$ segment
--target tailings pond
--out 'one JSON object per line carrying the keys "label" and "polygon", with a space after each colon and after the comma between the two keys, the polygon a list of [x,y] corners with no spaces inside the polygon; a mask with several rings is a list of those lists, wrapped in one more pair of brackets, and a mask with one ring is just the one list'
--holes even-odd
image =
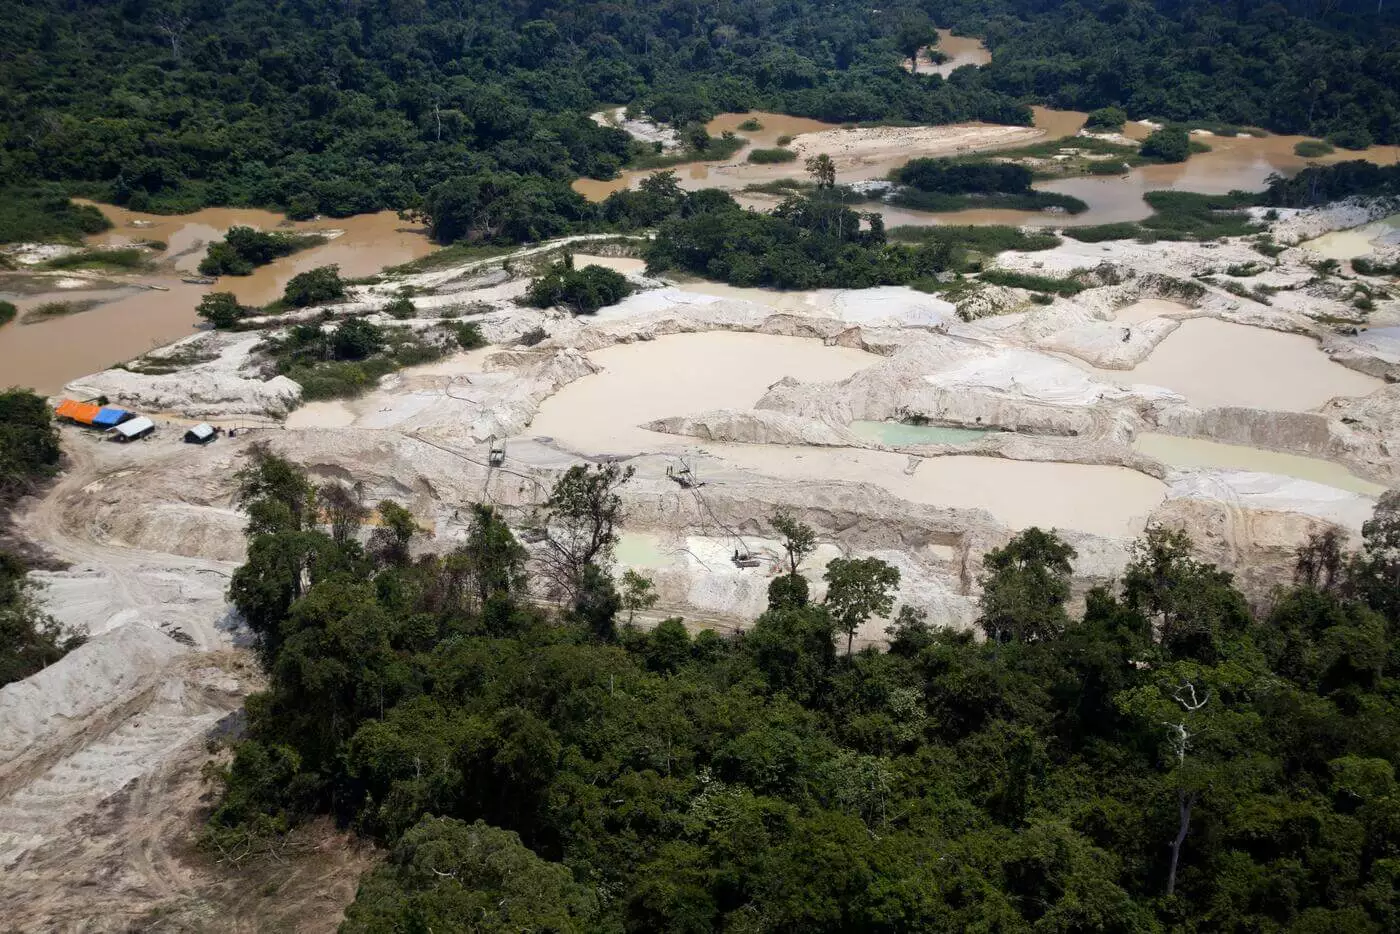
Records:
{"label": "tailings pond", "polygon": [[1387,487],[1359,478],[1342,466],[1322,459],[1262,450],[1252,447],[1153,433],[1141,433],[1135,439],[1134,450],[1176,468],[1222,469],[1270,473],[1318,483],[1344,490],[1376,497],[1385,491]]}
{"label": "tailings pond", "polygon": [[1383,385],[1382,381],[1347,368],[1327,358],[1312,338],[1205,318],[1188,319],[1154,349],[1148,358],[1131,370],[1098,369],[1079,363],[1104,380],[1121,384],[1148,384],[1175,390],[1196,407],[1238,406],[1281,411],[1312,411],[1334,397],[1368,395]]}
{"label": "tailings pond", "polygon": [[882,359],[860,350],[827,346],[810,339],[727,332],[674,335],[607,348],[588,354],[604,371],[575,381],[544,402],[527,432],[587,455],[698,450],[701,475],[711,478],[736,469],[794,481],[839,481],[871,483],[912,502],[988,511],[1000,521],[1017,528],[1034,524],[1126,537],[1140,532],[1148,514],[1165,496],[1165,484],[1128,468],[1011,460],[960,455],[913,459],[903,454],[867,450],[757,444],[714,443],[647,431],[636,426],[666,416],[697,414],[714,409],[750,409],[772,383],[788,376],[811,382],[839,380]]}

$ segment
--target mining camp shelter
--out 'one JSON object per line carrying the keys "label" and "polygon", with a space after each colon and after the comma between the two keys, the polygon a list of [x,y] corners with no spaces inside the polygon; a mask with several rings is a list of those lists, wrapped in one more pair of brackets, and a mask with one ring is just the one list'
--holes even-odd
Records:
{"label": "mining camp shelter", "polygon": [[115,426],[112,430],[116,435],[117,440],[126,442],[143,438],[153,433],[156,427],[154,422],[148,418],[143,416],[130,419]]}
{"label": "mining camp shelter", "polygon": [[198,444],[202,445],[212,442],[216,436],[216,432],[214,428],[206,423],[202,423],[189,429],[185,432],[183,440],[187,443]]}
{"label": "mining camp shelter", "polygon": [[92,421],[93,426],[104,429],[112,428],[135,417],[135,414],[119,407],[109,406],[103,406],[94,417]]}
{"label": "mining camp shelter", "polygon": [[93,426],[96,418],[101,411],[101,407],[93,404],[80,402],[73,400],[64,400],[55,410],[56,416],[81,425]]}

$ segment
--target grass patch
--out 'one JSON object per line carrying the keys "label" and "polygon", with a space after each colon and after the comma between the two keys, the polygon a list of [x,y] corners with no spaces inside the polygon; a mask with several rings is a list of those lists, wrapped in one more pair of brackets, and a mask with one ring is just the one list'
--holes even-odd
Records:
{"label": "grass patch", "polygon": [[112,249],[86,250],[52,259],[42,264],[44,268],[55,269],[99,268],[115,270],[138,271],[150,267],[150,260],[146,251],[136,246]]}
{"label": "grass patch", "polygon": [[[1258,229],[1251,217],[1242,209],[1258,204],[1262,195],[1237,191],[1226,195],[1208,195],[1191,192],[1157,191],[1148,193],[1143,197],[1155,213],[1139,223],[1125,222],[1064,229],[1064,235],[1081,242],[1101,242],[1111,240],[1135,239],[1141,242],[1209,240],[1224,237],[1239,237],[1257,233]],[[1255,248],[1267,255],[1277,255],[1267,253],[1256,240]]]}
{"label": "grass patch", "polygon": [[641,170],[662,169],[693,162],[703,161],[707,162],[722,161],[732,157],[747,144],[746,140],[737,136],[712,137],[703,150],[688,146],[676,152],[664,154],[640,147],[633,149],[633,156],[629,161],[629,168]]}
{"label": "grass patch", "polygon": [[[1000,161],[1024,157],[1037,158],[1049,158],[1063,154],[1062,150],[1075,150],[1082,153],[1100,155],[1116,155],[1128,158],[1138,156],[1138,147],[1093,137],[1070,136],[1041,141],[1013,149],[995,151],[995,158]],[[986,153],[955,158],[961,162],[985,162],[990,160]]]}
{"label": "grass patch", "polygon": [[474,322],[452,322],[442,325],[454,338],[461,349],[466,350],[472,350],[487,346],[488,341],[482,333],[478,324]]}
{"label": "grass patch", "polygon": [[1113,223],[1066,228],[1062,231],[1064,236],[1081,242],[1092,243],[1140,238],[1145,231],[1139,224],[1132,222],[1119,222]]}
{"label": "grass patch", "polygon": [[217,351],[206,349],[197,343],[172,352],[158,355],[145,355],[123,364],[121,368],[131,372],[143,375],[164,375],[181,371],[190,367],[218,359],[219,355]]}
{"label": "grass patch", "polygon": [[928,192],[910,188],[904,188],[897,191],[888,199],[889,203],[913,209],[934,212],[953,212],[976,209],[1001,209],[1031,211],[1043,211],[1049,208],[1059,208],[1072,215],[1081,213],[1089,208],[1086,203],[1075,197],[1058,193],[1035,191],[1020,193],[995,192],[991,193],[948,194],[937,192]]}
{"label": "grass patch", "polygon": [[1035,292],[1050,293],[1067,297],[1076,295],[1087,287],[1075,278],[1063,278],[1038,275],[1008,270],[992,269],[981,273],[981,281],[1007,287],[1024,289]]}
{"label": "grass patch", "polygon": [[79,301],[57,301],[44,303],[25,313],[20,323],[26,325],[38,323],[55,318],[70,316],[88,311],[103,303],[98,300],[90,299]]}
{"label": "grass patch", "polygon": [[1237,191],[1226,195],[1206,195],[1192,192],[1158,191],[1148,193],[1143,197],[1154,210],[1154,214],[1142,222],[1142,226],[1155,232],[1163,239],[1212,239],[1223,237],[1245,236],[1257,232],[1257,227],[1242,209],[1258,203],[1259,195]]}
{"label": "grass patch", "polygon": [[1395,276],[1400,275],[1400,262],[1388,264],[1363,257],[1358,257],[1350,260],[1353,271],[1359,275],[1374,276]]}
{"label": "grass patch", "polygon": [[1336,151],[1332,144],[1321,140],[1303,140],[1294,145],[1294,151],[1296,155],[1306,158],[1315,158],[1330,155]]}
{"label": "grass patch", "polygon": [[382,275],[406,275],[432,271],[452,266],[504,256],[516,251],[519,247],[485,244],[459,243],[444,247],[430,254],[397,266],[386,269]]}
{"label": "grass patch", "polygon": [[976,225],[940,225],[936,226],[899,226],[887,232],[888,239],[895,242],[926,244],[931,243],[947,243],[984,254],[991,254],[1008,250],[1029,252],[1051,249],[1063,242],[1058,236],[1044,232],[1026,232],[1018,228],[1001,225],[980,226]]}
{"label": "grass patch", "polygon": [[[424,332],[402,327],[377,328],[357,319],[347,319],[331,332],[324,331],[319,323],[294,326],[284,337],[268,339],[259,348],[271,358],[277,372],[299,383],[303,389],[303,398],[309,401],[354,397],[372,389],[382,377],[405,367],[431,362],[442,358],[456,335],[443,330]],[[340,340],[338,335],[352,329],[363,342],[365,334],[371,335],[368,341],[347,348],[349,342]]]}
{"label": "grass patch", "polygon": [[770,148],[766,149],[755,149],[748,152],[747,160],[752,163],[759,164],[773,164],[791,162],[797,160],[797,155],[794,151],[784,148]]}
{"label": "grass patch", "polygon": [[749,193],[760,193],[776,195],[810,192],[815,189],[815,183],[788,178],[784,178],[773,181],[746,185],[742,190]]}
{"label": "grass patch", "polygon": [[0,326],[7,324],[16,318],[17,312],[16,306],[7,301],[0,301]]}
{"label": "grass patch", "polygon": [[1240,283],[1229,280],[1221,280],[1210,277],[1202,277],[1202,280],[1218,287],[1225,291],[1242,298],[1258,302],[1265,305],[1271,305],[1271,292],[1262,288],[1250,289]]}

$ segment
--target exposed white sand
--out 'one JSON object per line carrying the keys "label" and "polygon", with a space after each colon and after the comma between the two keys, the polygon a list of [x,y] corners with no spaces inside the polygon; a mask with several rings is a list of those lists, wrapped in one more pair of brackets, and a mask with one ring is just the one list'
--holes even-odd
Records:
{"label": "exposed white sand", "polygon": [[1383,385],[1381,380],[1356,372],[1330,360],[1310,337],[1273,331],[1206,318],[1187,320],[1155,349],[1143,363],[1128,371],[1094,370],[1100,378],[1122,384],[1148,384],[1166,387],[1183,395],[1192,404],[1199,407],[1239,406],[1282,411],[1309,411],[1336,397],[1366,396]]}
{"label": "exposed white sand", "polygon": [[594,265],[613,270],[625,274],[644,272],[646,265],[644,260],[632,257],[612,256],[605,256],[593,254],[576,253],[573,255],[574,267],[580,269],[589,265]]}
{"label": "exposed white sand", "polygon": [[1274,474],[1326,485],[1342,490],[1376,496],[1385,491],[1386,487],[1359,478],[1342,466],[1322,459],[1262,450],[1252,447],[1153,433],[1142,433],[1135,438],[1134,449],[1167,465],[1180,468],[1218,468]]}
{"label": "exposed white sand", "polygon": [[591,453],[657,450],[675,440],[634,426],[672,415],[690,415],[715,409],[750,408],[774,382],[790,376],[806,381],[838,381],[882,358],[856,349],[826,346],[812,339],[732,332],[709,332],[666,336],[655,340],[609,347],[587,355],[604,371],[578,380],[544,402],[530,427],[530,434],[551,437],[564,444]]}

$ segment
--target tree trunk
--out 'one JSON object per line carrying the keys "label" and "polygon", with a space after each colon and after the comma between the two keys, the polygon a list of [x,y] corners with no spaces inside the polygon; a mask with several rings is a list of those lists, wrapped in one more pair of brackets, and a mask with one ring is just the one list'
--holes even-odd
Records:
{"label": "tree trunk", "polygon": [[848,631],[848,641],[846,654],[848,659],[852,653],[852,648],[854,632],[856,630],[852,629]]}
{"label": "tree trunk", "polygon": [[1172,852],[1166,894],[1169,898],[1174,894],[1181,847],[1187,835],[1195,795],[1187,793],[1183,790],[1178,790],[1179,826],[1177,834],[1172,845]]}

